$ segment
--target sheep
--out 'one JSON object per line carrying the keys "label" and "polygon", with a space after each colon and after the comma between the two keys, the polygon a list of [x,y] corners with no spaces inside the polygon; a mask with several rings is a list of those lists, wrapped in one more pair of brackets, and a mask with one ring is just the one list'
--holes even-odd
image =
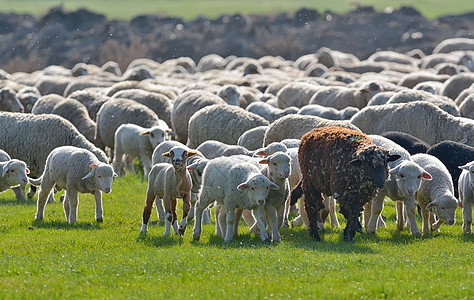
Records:
{"label": "sheep", "polygon": [[474,119],[474,94],[469,95],[471,96],[465,97],[467,98],[463,100],[459,106],[459,109],[461,116],[472,119]]}
{"label": "sheep", "polygon": [[451,53],[449,52],[464,50],[464,51],[469,50],[474,50],[474,39],[466,38],[449,38],[451,39],[446,39],[442,41],[433,49],[433,53]]}
{"label": "sheep", "polygon": [[24,111],[24,107],[20,101],[17,97],[17,95],[16,91],[9,87],[4,87],[0,89],[0,111],[18,112],[22,112]]}
{"label": "sheep", "polygon": [[415,137],[410,134],[403,132],[393,131],[382,132],[381,136],[389,139],[401,146],[405,149],[412,155],[419,153],[426,153],[426,152],[430,146],[429,144]]}
{"label": "sheep", "polygon": [[251,156],[255,153],[242,146],[234,145],[230,145],[214,140],[207,140],[199,145],[196,149],[198,151],[208,159],[211,159],[222,156],[243,155]]}
{"label": "sheep", "polygon": [[367,134],[381,134],[382,132],[394,130],[406,132],[430,144],[434,144],[444,140],[462,141],[469,145],[474,146],[474,120],[459,117],[455,117],[442,110],[433,104],[423,101],[417,101],[405,104],[388,104],[380,106],[372,106],[362,109],[351,118],[351,123]]}
{"label": "sheep", "polygon": [[383,187],[388,174],[388,162],[398,159],[399,155],[390,155],[388,151],[381,147],[377,146],[364,134],[355,130],[336,126],[316,128],[304,135],[299,146],[298,157],[302,175],[302,179],[292,191],[290,196],[291,204],[295,203],[300,196],[304,195],[306,212],[309,220],[309,235],[316,240],[320,240],[317,221],[320,210],[324,208],[322,194],[335,197],[339,203],[340,211],[346,218],[348,222],[343,235],[345,240],[350,241],[354,239],[356,231],[361,229],[358,219],[363,206],[375,196],[377,189]]}
{"label": "sheep", "polygon": [[240,98],[240,94],[238,86],[233,84],[229,84],[222,86],[218,92],[217,91],[217,95],[223,99],[227,104],[232,105],[239,106],[242,100]]}
{"label": "sheep", "polygon": [[299,109],[297,113],[301,115],[310,115],[332,120],[346,120],[350,119],[353,115],[359,111],[359,109],[355,107],[349,106],[341,110],[338,110],[332,107],[329,107],[316,104],[308,104]]}
{"label": "sheep", "polygon": [[271,123],[276,120],[283,116],[296,113],[298,110],[298,108],[291,106],[284,109],[280,109],[273,106],[265,102],[254,102],[246,107],[246,110],[250,112],[258,115],[264,118]]}
{"label": "sheep", "polygon": [[34,87],[30,86],[27,86],[22,88],[18,91],[16,95],[19,101],[20,101],[24,108],[24,112],[28,113],[31,112],[32,107],[41,96],[41,95],[38,89]]}
{"label": "sheep", "polygon": [[364,88],[358,89],[359,88],[337,87],[323,87],[319,89],[313,94],[308,103],[309,104],[318,104],[324,106],[333,107],[339,110],[343,109],[349,106],[355,107],[360,109],[366,106],[372,96],[373,96],[377,93],[382,91],[379,85],[375,83],[371,83]]}
{"label": "sheep", "polygon": [[[164,236],[169,236],[173,227],[174,234],[184,235],[186,228],[188,215],[190,208],[190,197],[192,182],[191,176],[187,170],[187,158],[197,154],[197,152],[189,150],[185,147],[176,146],[162,155],[171,159],[171,164],[165,163],[159,163],[154,165],[151,170],[148,177],[148,185],[145,206],[143,212],[141,231],[144,235],[147,231],[148,223],[155,199],[163,199],[164,206],[166,214],[165,219],[165,229]],[[182,198],[183,202],[182,209],[183,213],[179,228],[177,224],[177,215],[176,211],[177,201],[177,197]]]}
{"label": "sheep", "polygon": [[382,188],[378,190],[374,198],[366,206],[364,210],[364,226],[367,233],[375,233],[378,219],[383,208],[384,198],[387,196],[394,201],[397,201],[397,226],[398,230],[402,230],[404,225],[403,211],[401,201],[405,205],[412,235],[419,236],[420,232],[416,222],[416,215],[415,194],[420,187],[422,180],[431,180],[431,175],[418,165],[412,161],[409,152],[402,147],[387,138],[376,135],[368,135],[375,145],[382,147],[389,151],[391,155],[396,154],[400,156],[400,159],[389,163],[389,176]]}
{"label": "sheep", "polygon": [[174,100],[171,112],[171,123],[173,131],[176,133],[176,139],[182,143],[186,143],[188,136],[189,120],[195,113],[204,107],[216,104],[223,105],[227,104],[222,98],[210,92],[199,90],[191,90],[181,94]]}
{"label": "sheep", "polygon": [[393,51],[379,51],[374,53],[367,58],[367,61],[382,62],[391,62],[399,64],[404,64],[414,66],[416,61],[415,59],[405,54],[400,53]]}
{"label": "sheep", "polygon": [[474,161],[469,162],[469,163],[459,167],[459,168],[463,170],[459,178],[458,189],[458,193],[460,197],[460,202],[462,203],[463,221],[463,233],[468,234],[472,233],[472,205],[474,202]]}
{"label": "sheep", "polygon": [[435,95],[439,95],[444,85],[443,84],[443,83],[436,81],[424,81],[426,82],[422,82],[418,83],[415,87],[412,88],[415,90],[420,90],[428,92]]}
{"label": "sheep", "polygon": [[[26,163],[20,160],[14,159],[10,159],[5,151],[0,150],[0,193],[1,193],[13,187],[20,185],[26,185],[28,182],[27,174],[31,173],[30,172],[26,165]],[[4,156],[5,153],[7,156]]]}
{"label": "sheep", "polygon": [[426,71],[416,71],[418,72],[414,72],[404,75],[397,84],[401,86],[409,88],[414,88],[417,84],[428,81],[434,81],[443,83],[447,80],[448,80],[450,76],[448,75],[442,75],[434,74],[430,72]]}
{"label": "sheep", "polygon": [[119,175],[122,175],[122,170],[123,162],[122,158],[124,154],[128,155],[127,160],[126,170],[136,173],[133,167],[133,159],[137,157],[139,158],[144,167],[144,174],[146,178],[152,166],[151,160],[154,148],[159,144],[165,140],[170,129],[168,127],[158,126],[154,126],[150,128],[146,128],[133,124],[121,124],[115,133],[114,143],[114,155],[113,164],[114,168]]}
{"label": "sheep", "polygon": [[459,94],[454,101],[456,105],[461,106],[462,102],[469,96],[472,94],[474,94],[474,83],[469,86],[469,87],[465,89],[460,93]]}
{"label": "sheep", "polygon": [[48,197],[53,187],[58,190],[65,189],[65,195],[63,204],[66,220],[70,225],[77,221],[78,197],[78,193],[90,193],[94,195],[96,206],[96,210],[95,217],[97,222],[103,222],[102,193],[100,192],[110,193],[113,178],[118,176],[110,165],[98,160],[95,154],[86,149],[70,146],[62,146],[54,149],[47,157],[43,174],[37,179],[29,179],[30,184],[40,185],[40,190],[38,198],[35,220],[38,221],[44,219],[44,211]]}
{"label": "sheep", "polygon": [[215,69],[224,69],[226,63],[225,62],[224,58],[217,54],[210,54],[202,57],[199,61],[197,65],[197,70],[204,73],[204,72]]}
{"label": "sheep", "polygon": [[146,106],[155,112],[160,119],[164,121],[171,127],[171,114],[172,104],[169,98],[163,94],[147,91],[140,89],[127,89],[119,91],[112,96],[112,99],[123,98],[133,100]]}
{"label": "sheep", "polygon": [[116,99],[112,101],[106,101],[99,110],[97,114],[97,124],[95,134],[95,145],[103,150],[108,146],[111,150],[111,155],[113,160],[115,132],[120,125],[129,123],[138,125],[147,128],[160,125],[159,119],[155,112],[147,107],[132,100],[124,99]]}
{"label": "sheep", "polygon": [[[458,180],[462,170],[459,167],[468,163],[474,159],[474,147],[457,142],[451,141],[443,141],[433,145],[427,149],[426,153],[436,157],[442,162],[448,170],[453,180],[454,187],[458,187]],[[455,188],[454,194],[457,199],[459,197],[458,190]]]}
{"label": "sheep", "polygon": [[246,148],[251,151],[256,150],[262,147],[265,133],[268,128],[268,126],[259,126],[248,130],[242,134],[239,138],[237,142],[237,145],[242,146]]}
{"label": "sheep", "polygon": [[277,99],[278,106],[280,109],[284,109],[288,107],[293,106],[300,108],[307,104],[311,98],[313,94],[321,88],[321,86],[315,84],[304,82],[290,82],[281,88],[276,95]]}
{"label": "sheep", "polygon": [[[83,148],[92,152],[102,162],[107,163],[108,159],[104,152],[97,148],[91,143],[67,120],[59,116],[47,114],[43,115],[38,115],[18,113],[0,113],[0,145],[0,149],[4,149],[7,153],[11,153],[14,158],[24,161],[29,167],[31,177],[39,177],[43,172],[47,156],[56,147],[68,145]],[[23,190],[15,188],[14,190],[18,200],[25,200],[24,190],[23,186]]]}
{"label": "sheep", "polygon": [[472,73],[461,73],[450,77],[444,84],[444,86],[441,92],[441,95],[446,96],[454,100],[464,89],[469,88],[473,83],[474,85],[474,73],[470,72]]}
{"label": "sheep", "polygon": [[346,127],[351,129],[358,130],[356,126],[352,125],[349,121],[339,121],[329,120],[315,116],[289,115],[279,119],[271,124],[265,134],[264,145],[265,146],[273,142],[278,142],[287,139],[299,139],[306,133],[315,128],[330,126],[339,126]]}
{"label": "sheep", "polygon": [[252,128],[269,125],[268,121],[261,117],[252,113],[246,111],[240,107],[228,105],[211,105],[201,109],[192,116],[189,121],[189,132],[187,146],[192,148],[196,148],[203,142],[207,140],[216,140],[228,144],[236,144],[241,134]]}
{"label": "sheep", "polygon": [[382,92],[378,93],[371,98],[367,104],[367,106],[380,105],[387,103],[387,101],[397,92],[391,91],[384,91],[386,92]]}
{"label": "sheep", "polygon": [[454,188],[452,178],[449,172],[442,162],[434,156],[427,154],[416,154],[412,156],[412,160],[416,163],[432,176],[432,180],[428,180],[422,181],[420,188],[417,192],[415,198],[416,202],[420,205],[423,222],[422,232],[424,235],[429,233],[429,226],[430,214],[434,214],[438,216],[439,219],[434,224],[430,224],[433,231],[438,230],[439,226],[445,222],[449,225],[453,225],[455,222],[455,212],[458,202],[454,196]]}
{"label": "sheep", "polygon": [[34,85],[39,91],[41,95],[55,94],[59,95],[63,95],[65,90],[68,85],[73,79],[72,77],[67,77],[63,75],[43,75],[39,77],[39,79]]}
{"label": "sheep", "polygon": [[254,210],[260,232],[260,237],[262,241],[268,241],[269,239],[265,229],[264,218],[264,205],[270,189],[275,190],[279,189],[277,185],[273,183],[266,177],[260,173],[260,169],[254,163],[240,161],[236,159],[220,157],[210,161],[204,169],[200,196],[195,209],[195,220],[193,236],[194,240],[199,240],[201,234],[202,228],[201,220],[204,209],[215,201],[225,207],[226,219],[225,242],[230,242],[233,237],[233,230],[235,219],[235,208]]}

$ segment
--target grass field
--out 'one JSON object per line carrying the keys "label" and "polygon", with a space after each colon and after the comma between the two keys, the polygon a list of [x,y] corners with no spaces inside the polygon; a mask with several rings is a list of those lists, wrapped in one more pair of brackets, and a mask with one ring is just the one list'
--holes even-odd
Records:
{"label": "grass field", "polygon": [[448,14],[457,14],[474,11],[474,1],[470,0],[406,0],[402,1],[386,0],[340,0],[336,1],[314,0],[294,0],[290,1],[280,0],[199,0],[136,0],[132,1],[120,0],[103,0],[99,1],[91,0],[0,0],[0,11],[7,12],[28,13],[38,16],[42,15],[50,8],[62,4],[66,10],[75,10],[79,8],[86,8],[105,15],[110,18],[130,19],[141,14],[163,14],[182,17],[189,20],[194,19],[199,16],[214,18],[222,14],[232,14],[236,13],[247,14],[268,14],[282,12],[292,12],[303,7],[316,9],[321,12],[328,10],[341,13],[354,9],[356,3],[373,6],[379,11],[383,11],[386,7],[398,8],[404,5],[416,7],[426,17],[431,19]]}
{"label": "grass field", "polygon": [[328,226],[322,242],[314,242],[303,228],[282,229],[284,240],[278,244],[262,244],[258,236],[248,234],[248,227],[242,223],[239,235],[230,244],[224,244],[221,238],[214,236],[214,225],[205,225],[200,242],[192,242],[192,225],[191,221],[184,237],[163,237],[164,223],[158,223],[154,210],[147,236],[141,236],[139,232],[146,188],[143,178],[139,175],[116,179],[112,193],[104,196],[104,223],[99,224],[94,221],[94,201],[92,195],[80,195],[78,223],[70,226],[65,221],[61,203],[51,203],[46,206],[44,222],[33,222],[36,209],[35,200],[18,203],[10,190],[0,195],[0,299],[28,299],[90,298],[101,299],[214,298],[229,299],[242,298],[331,298],[470,299],[474,298],[474,236],[463,236],[461,225],[461,210],[457,212],[457,223],[453,226],[442,225],[439,233],[419,238],[412,238],[408,231],[398,232],[395,227],[395,215],[393,202],[387,200],[385,212],[388,227],[380,229],[377,235],[358,234],[354,243],[342,242],[342,229],[332,230]]}

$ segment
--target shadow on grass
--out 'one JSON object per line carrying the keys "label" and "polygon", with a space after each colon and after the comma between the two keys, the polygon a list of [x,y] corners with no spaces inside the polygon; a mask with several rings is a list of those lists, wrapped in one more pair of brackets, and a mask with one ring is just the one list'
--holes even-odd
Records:
{"label": "shadow on grass", "polygon": [[145,234],[140,233],[138,237],[137,238],[137,243],[142,243],[147,246],[158,247],[162,248],[167,247],[172,247],[174,246],[183,244],[183,238],[179,236],[174,235],[170,236],[165,236],[161,235],[157,236],[150,235],[149,233]]}
{"label": "shadow on grass", "polygon": [[13,197],[13,198],[0,199],[0,206],[24,206],[22,205],[27,206],[36,205],[37,203],[37,201],[35,199],[19,200]]}
{"label": "shadow on grass", "polygon": [[69,224],[68,222],[64,221],[55,220],[49,221],[43,221],[45,220],[38,221],[34,220],[32,224],[33,227],[38,228],[64,229],[69,230],[98,230],[102,229],[101,223],[97,222],[92,222],[94,223],[84,221],[73,223],[75,224]]}

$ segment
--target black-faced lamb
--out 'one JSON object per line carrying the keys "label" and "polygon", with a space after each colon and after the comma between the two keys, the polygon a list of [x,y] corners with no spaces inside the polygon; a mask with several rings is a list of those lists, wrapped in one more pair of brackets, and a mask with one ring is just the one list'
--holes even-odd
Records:
{"label": "black-faced lamb", "polygon": [[463,233],[468,234],[472,233],[472,206],[474,203],[474,161],[472,161],[467,164],[460,166],[462,172],[459,178],[458,189],[460,200],[462,204],[463,222]]}
{"label": "black-faced lamb", "polygon": [[63,203],[66,221],[71,224],[77,222],[78,197],[78,193],[90,193],[94,195],[96,206],[96,212],[95,217],[98,223],[103,221],[102,192],[110,193],[113,178],[117,176],[110,165],[99,161],[93,153],[85,149],[69,146],[64,146],[54,149],[47,157],[44,173],[37,179],[29,179],[30,183],[36,185],[41,185],[37,205],[36,220],[42,220],[44,217],[44,211],[48,196],[54,186],[56,190],[65,190],[65,197]]}
{"label": "black-faced lamb", "polygon": [[296,188],[291,192],[291,204],[295,203],[300,196],[305,195],[305,207],[309,220],[309,234],[316,240],[320,240],[317,221],[320,210],[324,208],[324,203],[322,195],[335,197],[339,203],[340,211],[345,217],[348,222],[344,231],[344,240],[353,241],[356,231],[360,231],[359,217],[363,206],[375,196],[378,188],[382,188],[388,175],[388,162],[398,159],[399,155],[390,155],[388,151],[376,145],[363,133],[353,130],[336,126],[313,129],[302,137],[298,153],[298,159],[302,174],[302,179]]}

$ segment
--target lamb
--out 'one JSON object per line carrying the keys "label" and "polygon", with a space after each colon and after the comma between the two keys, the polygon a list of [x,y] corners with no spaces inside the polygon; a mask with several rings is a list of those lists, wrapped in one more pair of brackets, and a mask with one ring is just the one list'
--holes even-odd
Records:
{"label": "lamb", "polygon": [[[4,149],[7,153],[12,153],[14,158],[24,161],[30,167],[30,176],[35,177],[40,176],[43,172],[47,157],[52,150],[60,146],[74,146],[86,149],[90,151],[102,162],[107,163],[108,159],[104,152],[97,148],[84,137],[70,122],[59,116],[47,114],[43,115],[39,115],[16,113],[0,113],[0,145],[0,149]],[[14,190],[18,200],[25,200],[24,187],[22,192],[19,188]]]}
{"label": "lamb", "polygon": [[242,134],[239,138],[237,142],[237,145],[242,146],[246,148],[251,151],[256,150],[262,147],[265,133],[268,128],[268,126],[260,126],[250,129]]}
{"label": "lamb", "polygon": [[420,205],[423,222],[422,232],[424,235],[429,233],[429,226],[430,214],[434,214],[438,216],[439,219],[434,224],[430,224],[433,231],[438,230],[439,226],[445,222],[449,225],[453,225],[455,222],[455,212],[458,202],[454,196],[454,188],[451,175],[442,162],[434,156],[427,154],[417,154],[412,156],[412,160],[419,165],[432,176],[432,180],[428,181],[422,181],[420,189],[417,192],[415,198],[417,203]]}
{"label": "lamb", "polygon": [[298,153],[298,158],[303,178],[292,192],[290,197],[292,206],[300,196],[304,195],[306,212],[309,220],[309,234],[316,240],[320,240],[317,221],[320,210],[324,208],[322,194],[335,197],[339,203],[340,211],[346,218],[348,222],[343,235],[345,240],[350,241],[354,239],[356,231],[361,229],[358,219],[363,206],[375,196],[377,189],[383,187],[388,174],[388,162],[398,159],[399,155],[390,155],[388,151],[376,145],[364,134],[355,130],[335,126],[316,128],[306,134],[302,137]]}
{"label": "lamb", "polygon": [[115,133],[114,156],[113,164],[114,168],[120,176],[122,173],[123,162],[122,158],[124,154],[128,155],[127,160],[126,170],[136,173],[133,167],[133,158],[139,157],[144,167],[144,174],[146,178],[152,166],[151,160],[154,148],[163,141],[167,139],[167,134],[170,130],[168,127],[156,126],[150,128],[146,128],[133,124],[121,124]]}
{"label": "lamb", "polygon": [[0,111],[18,112],[22,112],[24,111],[24,107],[19,100],[16,95],[16,91],[9,87],[4,87],[0,89]]}
{"label": "lamb", "polygon": [[339,121],[329,120],[315,116],[289,115],[279,119],[271,124],[265,134],[264,145],[265,146],[273,142],[278,142],[287,139],[299,139],[306,133],[315,128],[330,126],[340,126],[356,130],[360,130],[348,121]]}
{"label": "lamb", "polygon": [[389,176],[382,188],[378,190],[372,201],[367,204],[364,210],[364,223],[367,233],[375,233],[378,221],[383,208],[384,198],[387,196],[394,201],[398,201],[397,206],[397,226],[398,230],[402,230],[404,225],[404,217],[401,202],[405,205],[412,235],[416,236],[421,235],[416,222],[416,215],[415,194],[420,187],[422,180],[431,180],[431,175],[418,165],[412,161],[409,153],[402,147],[387,138],[376,135],[368,135],[375,145],[382,147],[389,151],[391,155],[396,154],[400,156],[400,159],[389,163]]}
{"label": "lamb", "polygon": [[394,130],[406,132],[430,144],[434,144],[444,140],[463,141],[468,145],[474,146],[474,120],[459,117],[455,117],[442,110],[433,104],[423,101],[415,101],[415,102],[404,104],[388,104],[380,106],[372,106],[364,108],[353,116],[350,121],[354,125],[367,134],[381,134],[382,132]]}
{"label": "lamb", "polygon": [[[457,142],[451,141],[443,141],[436,144],[427,149],[426,153],[434,156],[440,160],[448,170],[453,180],[454,187],[458,187],[458,180],[462,170],[458,168],[474,160],[474,147]],[[455,188],[454,194],[457,199],[459,197],[458,190]]]}
{"label": "lamb", "polygon": [[426,153],[426,152],[430,146],[429,144],[415,137],[410,134],[404,132],[394,131],[386,131],[380,135],[391,140],[401,146],[405,149],[412,155],[419,153]]}
{"label": "lamb", "polygon": [[268,121],[259,116],[246,111],[240,107],[228,105],[210,105],[200,110],[191,117],[189,121],[189,132],[187,146],[192,148],[196,148],[203,142],[209,140],[216,140],[228,144],[236,144],[241,134],[252,128],[269,125]]}
{"label": "lamb", "polygon": [[205,107],[216,104],[223,105],[227,104],[222,98],[210,92],[199,90],[191,90],[181,94],[174,100],[171,112],[171,122],[172,128],[176,134],[176,139],[182,143],[186,143],[188,136],[189,120],[196,112]]}
{"label": "lamb", "polygon": [[333,107],[339,110],[343,109],[349,106],[355,107],[360,109],[366,106],[372,96],[373,96],[377,93],[382,91],[379,85],[375,83],[370,83],[367,87],[360,89],[356,88],[340,87],[324,87],[317,90],[312,96],[308,103],[309,104],[317,104],[329,107]]}
{"label": "lamb", "polygon": [[28,182],[27,174],[31,173],[23,161],[15,159],[11,159],[5,151],[0,150],[0,193],[1,193],[13,187],[20,185],[26,185]]}
{"label": "lamb", "polygon": [[233,230],[235,219],[235,209],[253,209],[257,220],[262,241],[269,241],[265,228],[264,219],[264,205],[270,189],[275,190],[279,189],[277,185],[273,183],[266,177],[260,173],[260,169],[254,163],[240,161],[236,159],[219,157],[210,161],[204,169],[202,184],[199,200],[196,204],[195,213],[195,223],[193,236],[194,240],[199,240],[201,234],[202,228],[201,220],[204,209],[216,200],[218,204],[223,205],[226,213],[226,219],[225,242],[230,242],[233,237]]}
{"label": "lamb", "polygon": [[129,123],[138,125],[146,128],[150,128],[154,126],[160,126],[159,118],[152,110],[147,107],[132,100],[124,99],[117,99],[105,102],[97,113],[97,125],[95,135],[95,145],[103,150],[108,146],[111,150],[111,155],[113,159],[115,133],[120,125]]}
{"label": "lamb", "polygon": [[199,145],[196,150],[203,154],[207,159],[211,159],[222,156],[243,155],[252,156],[255,152],[250,151],[246,148],[241,146],[235,145],[229,145],[218,141],[212,140],[207,140]]}
{"label": "lamb", "polygon": [[278,107],[284,109],[288,107],[293,106],[300,108],[307,104],[311,98],[314,93],[322,87],[315,84],[304,82],[290,82],[281,88],[276,95],[277,99]]}
{"label": "lamb", "polygon": [[[159,163],[154,165],[149,174],[148,179],[148,184],[145,207],[144,207],[142,220],[141,233],[143,234],[147,233],[148,223],[155,200],[159,198],[163,199],[164,206],[166,214],[165,219],[165,229],[164,236],[169,236],[171,232],[171,226],[175,234],[184,235],[186,228],[188,215],[190,208],[190,198],[192,182],[191,176],[187,170],[187,158],[197,154],[197,152],[188,150],[186,147],[175,146],[169,151],[162,155],[171,159],[171,164],[165,163]],[[178,230],[176,206],[177,208],[177,197],[183,199],[183,214]]]}
{"label": "lamb", "polygon": [[284,109],[280,109],[273,106],[265,102],[254,102],[246,107],[246,110],[250,112],[258,115],[264,118],[271,123],[276,120],[286,115],[296,113],[298,110],[298,108],[291,106]]}
{"label": "lamb", "polygon": [[48,197],[53,187],[58,190],[66,190],[63,204],[66,220],[70,224],[77,222],[78,197],[78,193],[90,193],[94,195],[96,206],[96,210],[95,217],[98,222],[103,222],[102,193],[100,192],[110,193],[113,178],[117,176],[112,167],[106,163],[100,162],[94,154],[88,150],[71,146],[62,146],[53,150],[47,157],[44,171],[40,178],[36,179],[30,179],[29,182],[35,185],[41,185],[37,205],[37,211],[35,217],[36,221],[44,219],[44,211]]}
{"label": "lamb", "polygon": [[316,104],[308,104],[299,109],[297,113],[301,115],[310,115],[332,120],[346,120],[350,119],[353,115],[359,111],[359,109],[355,107],[349,106],[341,110],[338,110],[332,107],[329,107]]}
{"label": "lamb", "polygon": [[472,161],[467,164],[460,166],[462,172],[459,178],[458,191],[462,205],[463,219],[463,234],[472,234],[472,205],[474,202],[474,161]]}

